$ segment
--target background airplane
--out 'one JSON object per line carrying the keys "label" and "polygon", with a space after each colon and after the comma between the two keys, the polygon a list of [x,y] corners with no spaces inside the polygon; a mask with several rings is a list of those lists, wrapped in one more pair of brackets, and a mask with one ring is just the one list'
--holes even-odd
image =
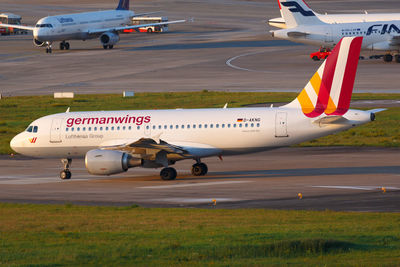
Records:
{"label": "background airplane", "polygon": [[345,38],[337,44],[331,55],[321,66],[297,98],[287,105],[277,108],[237,108],[174,110],[140,110],[81,112],[69,112],[50,115],[38,119],[31,123],[26,130],[13,138],[10,143],[11,148],[21,154],[34,157],[63,157],[64,169],[60,174],[61,179],[68,179],[72,176],[69,168],[73,158],[85,157],[85,165],[90,174],[109,175],[123,172],[132,167],[154,168],[163,167],[160,173],[161,179],[172,180],[177,176],[176,170],[170,166],[179,160],[190,159],[197,161],[192,167],[192,174],[198,176],[207,174],[207,165],[201,162],[202,158],[208,157],[249,153],[292,145],[351,128],[374,120],[376,112],[382,110],[349,110],[350,103],[362,40],[362,37]]}
{"label": "background airplane", "polygon": [[[366,11],[363,13],[341,14],[320,14],[314,11],[313,11],[316,16],[322,21],[329,24],[342,23],[366,22],[379,21],[385,21],[400,20],[400,13],[373,13],[371,14]],[[284,29],[287,28],[285,20],[282,14],[282,8],[279,0],[277,0],[280,9],[281,17],[270,19],[268,21],[269,25],[275,27]],[[309,7],[309,5],[303,0],[304,4]]]}
{"label": "background airplane", "polygon": [[185,20],[181,20],[158,23],[145,24],[139,25],[130,25],[133,17],[154,13],[156,12],[137,14],[129,10],[129,0],[120,0],[116,10],[110,10],[61,15],[45,17],[39,20],[35,26],[27,26],[7,24],[0,24],[0,27],[10,27],[32,31],[33,33],[33,42],[35,46],[46,47],[46,53],[52,53],[52,43],[55,41],[61,41],[60,46],[61,50],[70,49],[70,45],[66,40],[83,40],[99,38],[104,49],[112,49],[115,44],[120,40],[119,32],[129,29],[137,29],[141,27],[180,23],[185,22]]}
{"label": "background airplane", "polygon": [[296,42],[327,47],[333,47],[341,38],[351,36],[364,36],[362,49],[367,50],[374,50],[387,51],[384,57],[384,61],[389,62],[393,60],[392,51],[396,62],[400,63],[400,57],[399,53],[400,47],[400,20],[383,21],[383,20],[365,22],[343,23],[338,22],[330,24],[322,21],[318,18],[314,11],[309,8],[302,0],[279,0],[281,7],[282,15],[285,20],[287,28],[279,30],[271,31],[272,35],[277,38],[286,39]]}

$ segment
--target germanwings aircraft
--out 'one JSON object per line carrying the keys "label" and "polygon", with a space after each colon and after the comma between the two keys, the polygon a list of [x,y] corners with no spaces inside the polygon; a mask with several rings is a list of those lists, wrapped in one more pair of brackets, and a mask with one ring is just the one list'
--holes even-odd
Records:
{"label": "germanwings aircraft", "polygon": [[[400,20],[400,13],[375,13],[371,14],[366,11],[363,13],[341,14],[321,14],[314,12],[315,15],[322,21],[329,24],[345,23],[364,22],[381,21],[385,21]],[[278,0],[279,10],[280,8],[281,17],[268,20],[269,25],[279,28],[283,29],[287,28],[285,20],[282,15],[282,8],[280,2]],[[304,4],[310,6],[303,0]]]}
{"label": "germanwings aircraft", "polygon": [[163,167],[159,175],[165,180],[174,180],[178,173],[171,166],[178,160],[191,159],[196,162],[192,167],[192,174],[196,176],[205,175],[208,170],[207,165],[201,162],[201,158],[249,153],[293,145],[348,129],[375,120],[375,113],[383,109],[365,111],[349,109],[362,41],[362,37],[348,37],[339,42],[329,57],[321,66],[295,100],[284,106],[276,108],[238,108],[171,110],[134,110],[83,112],[68,112],[51,115],[40,118],[31,123],[26,130],[13,138],[10,145],[14,151],[27,156],[47,158],[63,158],[64,170],[59,174],[63,180],[72,177],[69,168],[73,158],[85,157],[85,164],[89,173],[97,175],[110,175],[124,172],[133,167],[156,168]]}
{"label": "germanwings aircraft", "polygon": [[139,25],[130,25],[133,17],[154,13],[156,12],[137,14],[129,10],[129,0],[120,0],[119,4],[116,10],[110,10],[61,15],[44,17],[37,22],[36,26],[27,26],[7,24],[0,24],[0,27],[10,27],[32,31],[33,33],[33,44],[40,47],[46,46],[46,53],[52,53],[52,43],[55,41],[61,41],[60,46],[61,50],[69,50],[70,45],[66,40],[84,40],[97,38],[99,37],[104,49],[112,49],[115,44],[120,40],[119,32],[128,29],[137,29],[141,27],[171,24],[185,22],[185,20],[181,20],[158,23],[145,24]]}
{"label": "germanwings aircraft", "polygon": [[387,51],[384,57],[384,62],[390,62],[393,60],[392,51],[396,62],[400,63],[400,57],[399,53],[400,47],[400,19],[393,19],[389,21],[381,19],[377,21],[356,22],[352,23],[343,22],[343,23],[338,22],[329,24],[321,21],[314,11],[309,8],[302,0],[279,0],[281,7],[282,15],[286,23],[287,28],[279,30],[271,31],[272,35],[277,38],[286,39],[296,42],[327,47],[332,47],[339,42],[340,38],[351,36],[364,36],[362,47],[363,50],[378,50]]}

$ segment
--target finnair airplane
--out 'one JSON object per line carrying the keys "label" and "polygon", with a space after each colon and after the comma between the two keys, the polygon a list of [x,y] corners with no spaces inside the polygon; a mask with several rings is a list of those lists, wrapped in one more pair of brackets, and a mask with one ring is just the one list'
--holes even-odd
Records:
{"label": "finnair airplane", "polygon": [[[363,13],[341,14],[320,14],[314,11],[314,13],[322,22],[330,24],[345,23],[364,22],[381,21],[385,21],[400,20],[400,13],[373,13],[371,14],[366,11]],[[279,10],[280,8],[281,17],[268,20],[269,25],[279,28],[285,29],[287,28],[285,20],[282,15],[282,8],[280,2],[278,0]],[[303,0],[304,4],[310,6]]]}
{"label": "finnair airplane", "polygon": [[10,27],[32,31],[33,33],[33,42],[35,46],[41,47],[45,46],[47,54],[52,52],[52,43],[56,41],[61,41],[60,46],[60,50],[70,50],[70,45],[67,40],[84,40],[99,38],[104,49],[112,49],[116,43],[120,40],[119,32],[128,29],[137,29],[141,27],[180,23],[185,22],[185,20],[181,20],[158,23],[145,24],[139,25],[130,25],[133,17],[154,13],[156,12],[137,14],[129,10],[129,0],[120,0],[118,7],[114,10],[110,10],[61,15],[44,17],[37,22],[36,26],[27,26],[7,24],[0,24],[0,27]]}
{"label": "finnair airplane", "polygon": [[388,21],[378,17],[378,21],[355,22],[351,23],[343,22],[331,23],[331,24],[323,22],[302,0],[279,0],[281,7],[282,15],[286,23],[286,29],[271,31],[272,35],[277,38],[286,39],[296,42],[327,47],[332,47],[339,42],[341,38],[352,36],[364,36],[362,47],[363,50],[375,50],[386,51],[384,58],[384,62],[391,62],[393,58],[392,52],[396,62],[400,63],[400,18]]}
{"label": "finnair airplane", "polygon": [[133,167],[155,168],[163,167],[159,175],[165,180],[174,180],[178,173],[171,166],[178,160],[191,159],[196,162],[192,167],[192,174],[196,176],[205,175],[208,171],[207,165],[201,162],[201,158],[249,153],[293,145],[348,129],[375,120],[375,113],[384,110],[380,109],[366,111],[349,109],[362,41],[362,37],[345,38],[339,42],[328,59],[324,62],[295,100],[284,106],[276,108],[236,108],[173,110],[133,110],[60,113],[39,118],[30,124],[26,130],[13,138],[10,145],[14,151],[27,156],[46,158],[63,158],[64,168],[60,175],[63,180],[72,177],[69,168],[73,158],[85,157],[85,164],[89,173],[97,175],[110,175],[124,172]]}

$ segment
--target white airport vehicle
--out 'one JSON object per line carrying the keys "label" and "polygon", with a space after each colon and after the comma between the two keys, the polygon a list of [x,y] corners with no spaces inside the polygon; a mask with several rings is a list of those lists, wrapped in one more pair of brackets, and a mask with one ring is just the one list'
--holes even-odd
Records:
{"label": "white airport vehicle", "polygon": [[63,158],[64,168],[60,175],[63,180],[72,177],[69,168],[73,158],[85,157],[85,164],[89,173],[97,175],[110,175],[124,172],[133,167],[155,168],[163,167],[160,174],[163,180],[174,180],[178,173],[171,166],[178,160],[191,159],[196,161],[192,168],[192,174],[198,176],[205,175],[208,170],[207,165],[201,162],[201,158],[249,153],[287,146],[339,132],[375,120],[375,113],[384,110],[380,109],[366,111],[349,109],[362,41],[362,37],[348,37],[339,42],[330,55],[324,62],[295,100],[282,107],[235,108],[205,109],[96,111],[91,112],[66,112],[42,117],[31,123],[26,130],[13,138],[10,143],[12,149],[21,154],[34,157],[51,158]]}
{"label": "white airport vehicle", "polygon": [[185,20],[180,20],[158,23],[152,23],[145,25],[131,25],[132,18],[136,16],[142,16],[147,14],[137,14],[129,10],[129,0],[120,0],[119,4],[116,10],[111,10],[59,15],[45,17],[39,20],[35,26],[25,26],[9,24],[0,24],[0,27],[11,27],[31,31],[33,32],[33,45],[41,47],[45,45],[47,54],[52,52],[52,43],[56,41],[61,41],[60,46],[61,50],[70,49],[70,45],[66,40],[83,40],[99,38],[104,49],[112,49],[115,44],[120,40],[119,32],[129,29],[136,29],[147,26],[161,26],[167,24],[172,24],[185,22]]}
{"label": "white airport vehicle", "polygon": [[[400,20],[400,13],[369,13],[365,10],[364,13],[340,14],[320,14],[314,11],[314,13],[319,19],[325,23],[331,24],[344,23],[364,22],[379,21],[385,21]],[[287,28],[285,20],[282,15],[282,8],[279,0],[277,0],[280,9],[281,17],[274,18],[268,20],[269,25],[279,28],[285,29]],[[310,6],[303,0],[304,4]]]}
{"label": "white airport vehicle", "polygon": [[396,62],[400,63],[400,57],[399,53],[400,47],[400,19],[384,20],[378,16],[378,20],[374,20],[350,23],[345,22],[327,23],[323,22],[302,0],[279,0],[281,8],[282,15],[286,23],[286,29],[271,31],[272,35],[278,38],[290,40],[296,42],[327,47],[332,47],[339,42],[341,38],[352,36],[363,36],[362,50],[373,50],[386,51],[384,61],[389,62],[393,60],[393,52]]}
{"label": "white airport vehicle", "polygon": [[[136,17],[132,18],[132,25],[143,25],[149,24],[156,23],[168,22],[168,17],[150,17],[147,16],[143,17]],[[146,26],[142,27],[142,26],[139,28],[139,32],[155,33],[166,32],[168,31],[168,24],[162,24],[164,25],[152,26]],[[124,32],[133,32],[133,28],[132,30],[125,30]]]}

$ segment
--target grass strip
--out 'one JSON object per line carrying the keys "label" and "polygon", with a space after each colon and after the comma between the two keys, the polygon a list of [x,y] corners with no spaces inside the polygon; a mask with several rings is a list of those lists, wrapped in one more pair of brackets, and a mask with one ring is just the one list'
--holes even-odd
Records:
{"label": "grass strip", "polygon": [[136,266],[266,266],[298,265],[319,266],[396,266],[400,257],[400,213],[377,213],[294,211],[247,209],[232,210],[214,209],[156,209],[142,208],[135,205],[127,207],[95,207],[79,206],[68,204],[62,205],[0,204],[0,265],[15,266]]}

